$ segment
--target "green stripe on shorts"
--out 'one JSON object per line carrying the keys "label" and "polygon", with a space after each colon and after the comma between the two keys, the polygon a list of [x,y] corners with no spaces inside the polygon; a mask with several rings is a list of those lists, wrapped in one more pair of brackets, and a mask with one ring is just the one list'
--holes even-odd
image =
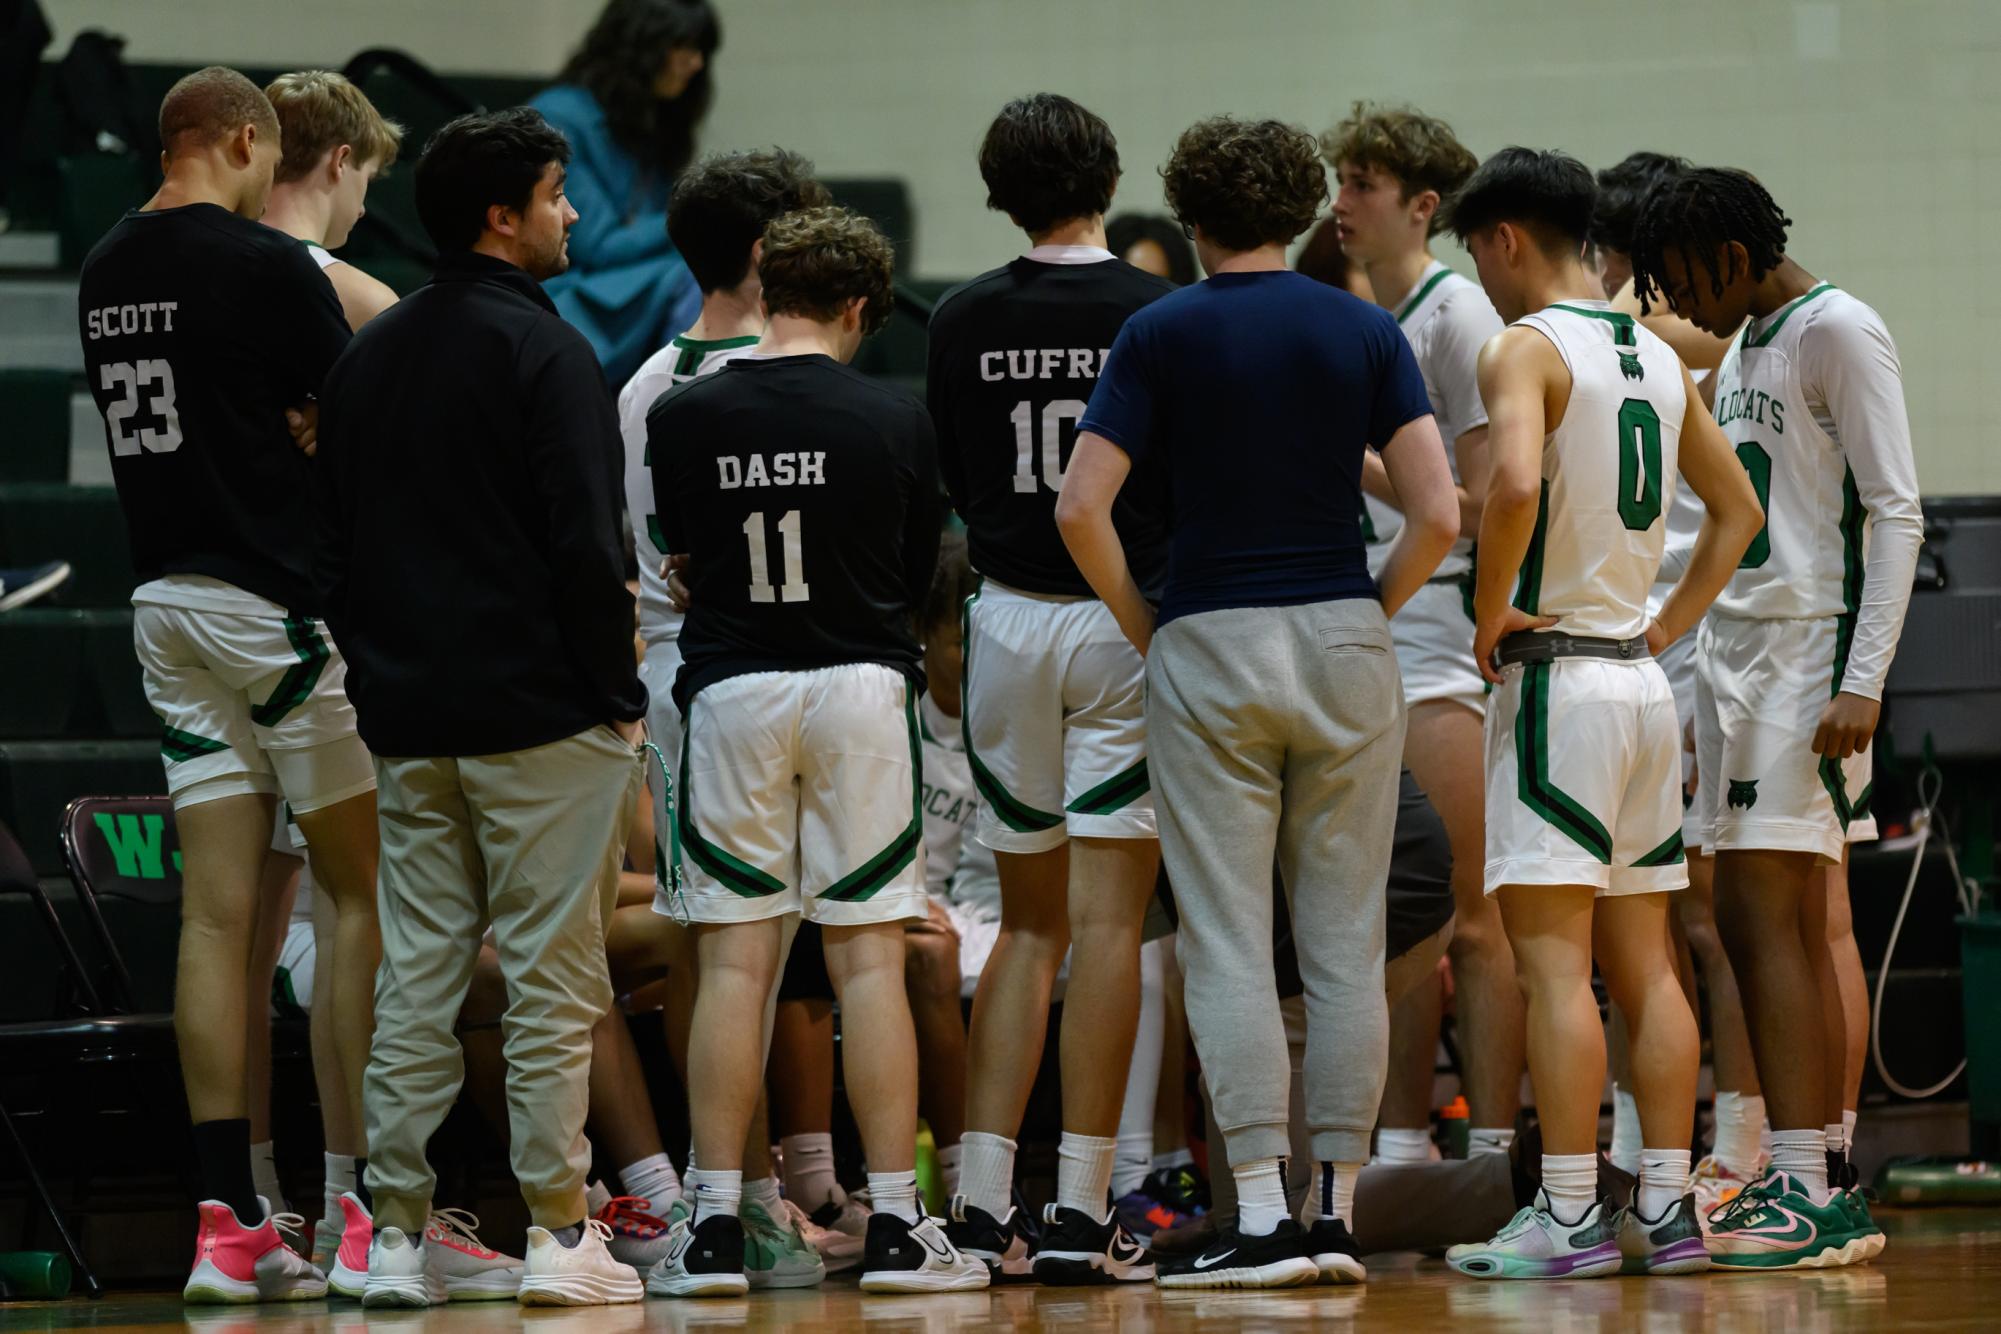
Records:
{"label": "green stripe on shorts", "polygon": [[1552,663],[1529,663],[1523,667],[1520,704],[1515,726],[1518,773],[1518,797],[1535,812],[1605,864],[1611,864],[1612,839],[1602,824],[1584,807],[1552,781],[1549,774],[1548,741],[1549,682]]}

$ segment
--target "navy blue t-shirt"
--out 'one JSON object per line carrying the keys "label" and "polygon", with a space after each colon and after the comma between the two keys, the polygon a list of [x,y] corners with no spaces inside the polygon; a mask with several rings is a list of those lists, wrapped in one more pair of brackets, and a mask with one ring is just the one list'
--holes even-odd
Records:
{"label": "navy blue t-shirt", "polygon": [[1117,337],[1078,428],[1105,437],[1138,462],[1153,455],[1165,467],[1171,511],[1168,568],[1159,624],[1192,613],[1238,607],[1291,605],[1379,595],[1367,566],[1361,530],[1363,449],[1384,446],[1402,426],[1433,411],[1409,344],[1390,312],[1293,271],[1220,274],[1171,294],[1132,314]]}

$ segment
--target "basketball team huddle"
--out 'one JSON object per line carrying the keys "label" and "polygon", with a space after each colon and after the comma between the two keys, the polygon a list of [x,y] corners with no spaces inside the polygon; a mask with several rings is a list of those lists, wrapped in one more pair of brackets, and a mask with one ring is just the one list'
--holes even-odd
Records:
{"label": "basketball team huddle", "polygon": [[[937,301],[923,402],[849,364],[895,304],[891,243],[784,149],[706,154],[675,183],[667,228],[702,290],[702,312],[613,395],[536,284],[563,269],[565,141],[529,110],[463,116],[433,136],[415,170],[439,277],[401,302],[332,256],[398,138],[358,93],[205,71],[176,86],[162,112],[168,184],[102,241],[83,271],[84,343],[134,541],[138,652],[162,723],[190,895],[177,1014],[206,1198],[189,1301],[355,1298],[375,1307],[494,1297],[557,1305],[735,1295],[856,1269],[864,1292],[956,1292],[1006,1282],[1242,1288],[1359,1283],[1391,1230],[1390,1173],[1431,1159],[1430,1088],[1449,956],[1473,1160],[1522,1183],[1499,1217],[1469,1209],[1436,1240],[1463,1275],[1512,1279],[1823,1267],[1869,1261],[1884,1245],[1848,1160],[1861,1068],[1845,851],[1871,837],[1869,750],[1922,529],[1897,353],[1880,316],[1791,256],[1786,215],[1752,174],[1642,152],[1597,175],[1565,153],[1510,146],[1480,162],[1438,118],[1365,103],[1319,138],[1281,122],[1210,117],[1183,132],[1160,176],[1205,277],[1181,287],[1112,253],[1105,223],[1123,171],[1111,127],[1072,99],[1044,92],[1003,106],[976,154],[989,205],[1025,233],[1024,251]],[[247,1174],[245,904],[282,798],[342,916],[329,941],[328,1209],[309,1260]],[[1136,1048],[1161,1050],[1140,1003],[1164,909],[1204,1087],[1219,1208],[1140,1236],[1119,1159]],[[426,1145],[459,1093],[481,972],[501,979],[510,1156],[533,1222],[519,1260],[485,1248],[462,1213],[436,1209]],[[626,1197],[586,1181],[608,1083],[632,1046],[615,996],[681,988],[670,1038],[693,1133],[677,1175],[644,1098]],[[796,1037],[799,998],[838,1008],[845,1087],[866,1162],[866,1196],[778,1181],[771,1129],[832,1040]],[[1061,1129],[1053,1203],[1027,1218],[1014,1161],[1059,984]],[[946,1044],[918,979],[977,878],[998,894],[966,1027],[950,954]],[[916,1183],[917,1116],[957,1121],[943,1218],[927,1217]],[[1693,1160],[1701,1048],[1691,954],[1709,998],[1716,1079],[1714,1150]],[[1431,915],[1413,911],[1412,808],[1450,845]],[[1613,1163],[1598,1153],[1608,1049],[1616,1099]],[[963,820],[931,808],[947,768],[971,794]],[[1445,234],[1466,247],[1477,282],[1432,255]],[[637,552],[637,639],[620,569],[620,546]],[[1525,1070],[1535,1119],[1517,1142]]]}

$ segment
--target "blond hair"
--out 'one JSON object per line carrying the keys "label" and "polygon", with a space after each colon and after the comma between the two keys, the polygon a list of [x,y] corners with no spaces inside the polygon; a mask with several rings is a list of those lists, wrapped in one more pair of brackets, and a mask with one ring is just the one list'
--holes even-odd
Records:
{"label": "blond hair", "polygon": [[302,179],[316,167],[329,151],[343,144],[351,146],[357,167],[373,162],[381,171],[396,160],[403,132],[402,126],[382,116],[360,89],[341,74],[323,70],[308,70],[281,75],[264,90],[277,114],[282,132],[283,157],[274,177],[282,185]]}

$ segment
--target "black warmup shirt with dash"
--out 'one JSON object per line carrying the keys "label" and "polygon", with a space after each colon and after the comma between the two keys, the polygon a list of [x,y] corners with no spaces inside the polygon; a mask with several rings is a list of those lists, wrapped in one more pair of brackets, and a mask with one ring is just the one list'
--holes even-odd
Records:
{"label": "black warmup shirt with dash", "polygon": [[320,614],[310,577],[312,464],[293,444],[283,414],[313,396],[351,336],[338,297],[297,239],[209,203],[127,214],[98,242],[84,262],[79,289],[79,319],[90,391],[106,423],[107,441],[138,582],[186,573],[217,578],[303,616]]}
{"label": "black warmup shirt with dash", "polygon": [[874,662],[901,671],[922,690],[921,652],[912,624],[930,586],[942,522],[934,431],[917,401],[823,355],[741,358],[662,395],[647,417],[656,501],[669,551],[688,555],[691,605],[678,642],[684,659],[673,692],[684,714],[698,691],[718,681],[748,673]]}
{"label": "black warmup shirt with dash", "polygon": [[[1055,264],[1023,257],[953,289],[940,299],[930,323],[927,398],[938,435],[940,465],[954,505],[967,524],[970,560],[979,573],[1026,592],[1092,597],[1092,590],[1074,564],[1054,522],[1054,506],[1082,416],[1107,352],[1130,314],[1175,290],[1172,284],[1115,258],[1083,264]],[[1112,513],[1136,585],[1156,600],[1164,582],[1167,547],[1165,491],[1153,469],[1140,467],[1128,478]]]}

